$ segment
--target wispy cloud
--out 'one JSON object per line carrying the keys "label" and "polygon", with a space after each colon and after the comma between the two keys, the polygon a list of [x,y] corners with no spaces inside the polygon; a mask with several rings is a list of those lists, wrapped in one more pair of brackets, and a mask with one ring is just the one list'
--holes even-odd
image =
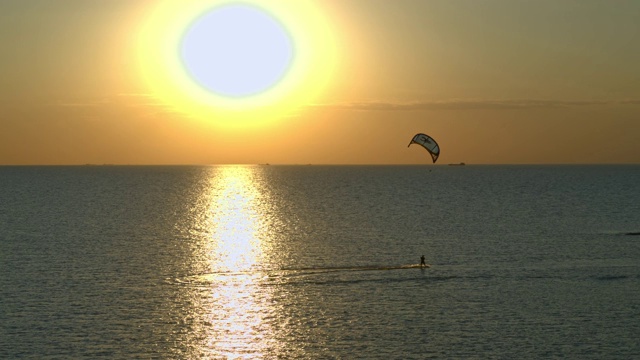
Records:
{"label": "wispy cloud", "polygon": [[614,100],[547,100],[525,99],[503,100],[476,100],[455,99],[451,100],[439,101],[392,102],[376,101],[343,103],[323,104],[314,104],[313,107],[366,111],[404,111],[427,110],[467,110],[486,109],[490,110],[509,109],[529,109],[562,108],[592,106],[621,105],[640,105],[640,99]]}
{"label": "wispy cloud", "polygon": [[166,107],[166,105],[155,99],[153,95],[149,94],[139,94],[123,93],[107,97],[99,98],[91,98],[77,99],[73,101],[49,104],[50,106],[59,107],[99,107],[117,104],[118,105],[133,106],[131,107],[142,106],[151,106]]}
{"label": "wispy cloud", "polygon": [[106,97],[100,98],[88,98],[76,99],[72,101],[60,102],[48,104],[50,108],[66,109],[70,111],[95,112],[96,113],[110,111],[117,109],[128,109],[135,112],[144,117],[165,114],[181,114],[170,106],[165,103],[160,101],[151,94],[139,93],[122,93]]}

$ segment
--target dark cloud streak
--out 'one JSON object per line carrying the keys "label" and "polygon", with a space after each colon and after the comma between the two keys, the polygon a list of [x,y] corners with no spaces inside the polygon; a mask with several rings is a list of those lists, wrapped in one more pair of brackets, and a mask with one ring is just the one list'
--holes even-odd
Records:
{"label": "dark cloud streak", "polygon": [[640,100],[633,99],[627,100],[538,100],[524,99],[522,100],[459,100],[437,101],[399,102],[385,102],[381,101],[323,104],[311,105],[317,108],[329,108],[362,111],[408,111],[431,110],[489,110],[532,109],[545,109],[596,106],[627,105],[640,105]]}

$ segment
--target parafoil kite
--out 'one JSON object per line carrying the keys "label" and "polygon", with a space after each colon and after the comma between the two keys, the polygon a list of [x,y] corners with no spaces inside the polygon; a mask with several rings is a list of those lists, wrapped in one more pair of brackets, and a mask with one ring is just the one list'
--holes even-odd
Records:
{"label": "parafoil kite", "polygon": [[438,158],[440,153],[440,149],[438,145],[434,139],[427,135],[422,133],[417,133],[413,138],[409,144],[408,147],[412,144],[418,144],[425,148],[430,154],[433,160],[434,164]]}

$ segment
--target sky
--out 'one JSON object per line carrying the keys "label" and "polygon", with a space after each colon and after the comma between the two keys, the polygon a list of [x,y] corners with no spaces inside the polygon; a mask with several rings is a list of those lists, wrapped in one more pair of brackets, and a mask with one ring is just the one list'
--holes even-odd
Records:
{"label": "sky", "polygon": [[432,164],[429,153],[415,145],[406,147],[415,133],[428,133],[440,144],[441,154],[437,164],[609,164],[640,163],[640,21],[640,2],[632,0],[295,0],[196,0],[192,1],[116,0],[8,0],[0,2],[0,165],[151,164]]}

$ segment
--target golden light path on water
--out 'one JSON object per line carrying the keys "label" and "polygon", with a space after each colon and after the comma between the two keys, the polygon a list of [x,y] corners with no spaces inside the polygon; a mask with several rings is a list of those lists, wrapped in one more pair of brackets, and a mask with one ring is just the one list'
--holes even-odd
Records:
{"label": "golden light path on water", "polygon": [[270,300],[268,289],[259,286],[257,281],[261,275],[257,268],[264,256],[268,241],[265,237],[267,222],[266,216],[261,208],[262,198],[267,195],[262,193],[257,185],[259,181],[257,177],[260,166],[219,166],[212,169],[209,185],[201,195],[201,200],[206,203],[206,216],[200,217],[198,227],[205,230],[203,253],[199,260],[208,262],[204,275],[198,276],[197,283],[201,286],[200,301],[198,308],[203,326],[193,338],[199,338],[200,356],[218,358],[262,358],[278,346],[274,338],[274,331],[267,319],[273,316],[274,309],[269,306]]}

